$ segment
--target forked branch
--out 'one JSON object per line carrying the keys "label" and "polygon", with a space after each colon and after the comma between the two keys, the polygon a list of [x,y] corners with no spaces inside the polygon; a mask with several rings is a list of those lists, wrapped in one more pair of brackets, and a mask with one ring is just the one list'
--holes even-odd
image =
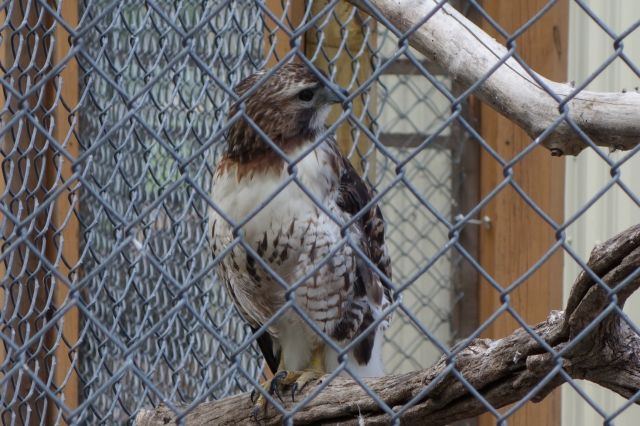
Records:
{"label": "forked branch", "polygon": [[[523,128],[533,138],[540,137],[560,117],[559,104],[536,80],[543,82],[546,87],[560,99],[564,99],[576,90],[570,85],[551,81],[531,71],[527,72],[515,59],[509,57],[507,49],[447,3],[437,10],[437,1],[431,0],[348,0],[364,11],[371,13],[375,10],[380,13],[397,29],[406,33],[432,13],[428,20],[417,28],[408,39],[410,44],[432,62],[442,68],[447,75],[464,87],[468,87],[490,75],[474,92],[477,97]],[[570,118],[595,144],[617,150],[629,150],[640,144],[640,93],[636,89],[625,93],[601,93],[582,90],[567,103]],[[587,146],[583,138],[563,120],[554,131],[541,137],[541,143],[555,155],[576,155]],[[492,73],[492,68],[504,58],[509,58]]]}
{"label": "forked branch", "polygon": [[[562,368],[572,379],[585,379],[601,385],[627,398],[634,396],[640,389],[640,337],[620,315],[608,310],[613,302],[622,308],[626,300],[640,285],[640,224],[595,247],[587,265],[611,289],[615,289],[613,298],[584,271],[576,279],[565,311],[552,312],[546,321],[532,327],[538,337],[557,352],[570,347],[563,355]],[[524,329],[518,329],[511,335],[498,340],[476,339],[459,352],[455,360],[455,368],[493,407],[498,408],[521,400],[547,377],[556,365],[552,355]],[[475,397],[464,384],[449,373],[444,373],[450,366],[450,361],[443,357],[434,366],[420,371],[366,380],[367,385],[390,407],[398,412],[431,384],[432,389],[415,404],[409,407],[402,417],[402,424],[444,425],[454,421],[475,416],[488,410],[486,405]],[[351,379],[340,377],[334,380],[311,402],[297,411],[293,417],[295,424],[358,424],[359,417],[364,418],[366,425],[389,424],[389,417],[363,389]],[[250,424],[252,406],[248,393],[216,401],[203,403],[184,417],[186,424],[196,425],[213,424],[217,425]],[[177,416],[169,408],[162,406],[155,410],[143,410],[137,417],[137,425],[144,426],[173,424]],[[551,391],[565,381],[557,371],[533,398],[534,402],[541,400]],[[280,424],[283,418],[272,406],[263,420],[263,424]],[[604,311],[610,312],[587,333],[580,335]],[[296,406],[285,398],[284,407],[290,411]]]}

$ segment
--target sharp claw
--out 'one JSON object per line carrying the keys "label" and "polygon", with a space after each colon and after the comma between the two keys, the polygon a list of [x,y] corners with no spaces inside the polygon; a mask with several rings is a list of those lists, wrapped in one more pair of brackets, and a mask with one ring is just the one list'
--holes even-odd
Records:
{"label": "sharp claw", "polygon": [[280,401],[281,403],[285,403],[284,402],[282,398],[280,393],[279,388],[277,385],[275,389],[274,389],[272,394],[276,396]]}
{"label": "sharp claw", "polygon": [[[283,370],[276,373],[270,380],[263,383],[263,386],[269,395],[274,395],[284,404],[281,393],[282,387],[291,386],[291,401],[295,403],[295,394],[303,391],[310,382],[321,382],[318,377],[322,374],[309,370],[291,373]],[[259,424],[261,423],[258,416],[263,408],[266,415],[269,404],[264,395],[254,388],[250,395],[251,401],[255,404],[250,417]],[[285,384],[283,386],[283,380],[286,380]],[[268,383],[268,389],[266,388]]]}
{"label": "sharp claw", "polygon": [[258,415],[260,410],[260,406],[255,406],[252,410],[250,418],[251,417],[256,423],[260,424],[259,423]]}
{"label": "sharp claw", "polygon": [[272,396],[273,395],[277,396],[280,401],[283,402],[279,389],[281,380],[285,378],[287,376],[287,372],[285,371],[281,371],[276,374],[272,379],[270,383],[269,392]]}
{"label": "sharp claw", "polygon": [[289,372],[282,370],[284,371],[279,371],[272,379],[271,383],[272,387],[274,384],[278,385],[280,381],[287,377],[288,373]]}

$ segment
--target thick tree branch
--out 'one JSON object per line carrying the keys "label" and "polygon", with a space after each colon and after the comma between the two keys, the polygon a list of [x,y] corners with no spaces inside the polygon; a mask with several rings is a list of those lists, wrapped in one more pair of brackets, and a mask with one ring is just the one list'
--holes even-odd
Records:
{"label": "thick tree branch", "polygon": [[[629,399],[640,390],[640,337],[619,314],[608,310],[612,302],[622,308],[626,300],[640,285],[640,224],[595,247],[592,252],[588,264],[592,271],[604,281],[608,287],[616,290],[614,299],[584,271],[576,279],[565,311],[551,313],[546,321],[532,327],[539,338],[556,351],[572,346],[564,353],[562,367],[571,378],[591,380]],[[493,407],[498,408],[521,400],[545,379],[556,365],[551,354],[524,329],[518,329],[511,335],[498,340],[476,339],[458,353],[455,360],[455,368]],[[367,385],[389,406],[398,411],[428,386],[433,386],[432,390],[403,414],[402,424],[442,425],[485,412],[487,408],[448,370],[452,364],[443,356],[434,366],[421,371],[366,380]],[[349,378],[339,377],[331,382],[318,396],[294,415],[295,424],[357,424],[359,415],[364,417],[367,425],[388,424],[390,418],[359,385]],[[221,400],[203,403],[185,417],[186,424],[213,424],[218,425],[249,424],[252,406],[248,393]],[[139,426],[163,425],[175,422],[175,414],[165,406],[154,410],[142,411],[136,419]],[[557,372],[533,397],[534,402],[541,400],[551,391],[565,381]],[[272,406],[263,420],[263,424],[280,424],[282,418]],[[604,311],[609,313],[588,333],[580,335]],[[284,407],[290,411],[295,405],[285,398]]]}
{"label": "thick tree branch", "polygon": [[[368,13],[375,9],[400,31],[407,32],[420,23],[423,18],[434,13],[429,19],[412,33],[408,40],[410,44],[457,82],[467,87],[483,79],[499,61],[508,56],[508,50],[448,4],[434,12],[436,0],[348,0]],[[533,138],[540,136],[560,117],[559,104],[536,80],[541,81],[560,99],[564,99],[575,91],[571,85],[551,81],[531,71],[535,79],[514,59],[510,58],[474,91],[475,95],[521,127]],[[567,104],[571,118],[591,139],[595,144],[613,149],[629,150],[640,143],[640,94],[636,90],[624,93],[602,93],[582,90]],[[582,137],[563,120],[553,133],[544,136],[540,142],[555,155],[576,155],[587,146]]]}

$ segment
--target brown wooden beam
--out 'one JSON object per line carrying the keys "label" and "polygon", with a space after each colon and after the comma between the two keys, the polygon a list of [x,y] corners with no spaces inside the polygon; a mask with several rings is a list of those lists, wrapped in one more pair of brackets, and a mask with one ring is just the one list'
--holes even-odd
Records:
{"label": "brown wooden beam", "polygon": [[[452,165],[452,192],[455,202],[452,211],[455,215],[468,213],[480,202],[480,145],[470,137],[467,132],[459,122],[454,122],[451,131],[452,148],[454,151]],[[479,318],[479,302],[478,298],[480,275],[476,268],[457,251],[454,254],[454,261],[452,265],[452,301],[451,328],[455,341],[459,341],[468,337],[477,330]],[[468,223],[460,230],[459,243],[467,253],[477,259],[479,254],[479,233],[484,225]],[[477,99],[473,97],[463,104],[463,116],[467,122],[476,128],[480,105]],[[454,83],[451,92],[458,96],[463,90],[460,86]]]}
{"label": "brown wooden beam", "polygon": [[[504,288],[510,285],[530,268],[546,253],[555,241],[555,232],[523,199],[512,187],[505,187],[487,206],[482,213],[492,219],[490,229],[482,229],[480,235],[480,261],[485,270]],[[560,0],[538,21],[532,25],[516,40],[518,53],[527,64],[548,78],[559,81],[567,81],[567,67],[568,1]],[[540,208],[558,222],[563,221],[564,189],[564,159],[551,157],[545,149],[538,147],[514,166],[514,179]],[[514,291],[509,294],[510,305],[529,325],[543,320],[550,310],[561,308],[562,288],[557,279],[562,276],[562,253],[557,252]],[[481,135],[506,160],[510,160],[532,143],[531,138],[520,128],[484,103],[481,107]],[[547,4],[547,0],[523,0],[516,2],[505,0],[483,1],[484,10],[508,32],[517,30]],[[509,425],[525,426],[560,425],[560,392],[556,391],[539,404],[529,403],[508,419]],[[484,149],[481,155],[481,195],[485,196],[505,179],[505,170]],[[480,320],[485,320],[502,306],[499,293],[486,281],[482,281],[480,291]],[[503,314],[485,331],[485,336],[492,338],[509,334],[519,326],[511,315]],[[495,425],[495,417],[485,414],[480,419],[479,426]],[[504,43],[488,22],[482,21],[482,28],[500,41]]]}
{"label": "brown wooden beam", "polygon": [[[6,181],[2,167],[5,161],[4,151],[5,152],[4,137],[0,137],[0,169],[0,203],[2,203],[6,188]],[[4,286],[7,271],[4,260],[0,264],[0,306],[5,306],[6,291]],[[4,128],[4,121],[10,117],[5,108],[7,100],[3,89],[0,89],[0,129]],[[7,43],[0,43],[0,65],[6,68],[8,54],[7,49]],[[4,343],[0,343],[0,365],[4,365],[6,356],[6,352]],[[7,41],[9,34],[9,29],[7,25],[0,33],[0,38]],[[7,18],[6,9],[2,8],[0,11],[0,22],[5,22]],[[5,243],[5,235],[0,234],[0,254]],[[4,379],[4,369],[0,369],[0,381]]]}
{"label": "brown wooden beam", "polygon": [[[80,86],[78,62],[76,58],[67,59],[70,48],[70,34],[58,23],[55,28],[54,66],[66,61],[65,68],[59,73],[59,87],[56,87],[54,78],[49,82],[52,96],[56,99],[56,91],[60,92],[60,99],[54,109],[53,116],[55,123],[52,134],[56,141],[72,156],[76,158],[80,155],[79,144],[73,132],[79,130],[79,112],[73,108],[78,107]],[[47,257],[57,268],[60,275],[67,277],[69,282],[75,282],[79,272],[80,244],[80,225],[77,217],[78,209],[79,187],[77,183],[72,183],[68,190],[58,195],[54,207],[51,226],[48,237]],[[78,354],[77,344],[80,337],[80,314],[78,308],[74,306],[68,310],[51,331],[51,340],[58,343],[55,349],[56,362],[53,387],[58,397],[63,398],[66,407],[73,410],[79,405],[80,382],[77,372]],[[68,181],[73,174],[71,162],[52,148],[48,157],[47,183],[52,190]],[[73,303],[71,294],[67,285],[52,277],[55,309],[62,309]],[[64,0],[60,10],[62,18],[72,27],[77,27],[79,19],[79,4],[77,0]],[[49,421],[52,425],[58,420],[60,408],[51,403],[49,407]]]}

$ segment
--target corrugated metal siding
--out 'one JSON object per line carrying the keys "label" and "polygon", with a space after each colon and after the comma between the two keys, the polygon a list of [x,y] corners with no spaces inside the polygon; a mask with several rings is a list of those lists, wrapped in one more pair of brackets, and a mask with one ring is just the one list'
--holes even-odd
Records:
{"label": "corrugated metal siding", "polygon": [[[573,249],[586,260],[593,245],[640,221],[640,208],[618,187],[613,187],[567,230]],[[613,40],[572,1],[570,12],[569,75],[577,84],[584,81],[614,52]],[[592,198],[611,179],[609,167],[593,152],[583,152],[578,158],[567,158],[566,181],[566,217],[570,217]],[[590,0],[585,2],[610,28],[619,33],[628,28],[640,18],[640,0],[620,0],[612,1]],[[601,425],[604,419],[568,385],[564,385],[562,397],[562,426],[582,426]],[[587,89],[602,91],[618,91],[640,86],[640,80],[621,59],[616,59]],[[610,391],[585,382],[578,383],[606,414],[610,414],[619,409],[626,401]],[[622,167],[622,181],[640,197],[640,156],[636,156]],[[624,52],[640,67],[640,30],[637,29],[624,40]],[[569,256],[565,256],[564,296],[566,300],[572,284],[579,271],[579,267]],[[640,424],[640,407],[633,406],[614,419],[615,425],[632,426]],[[625,310],[636,323],[640,325],[640,294],[636,294],[628,303]],[[609,156],[613,159],[620,159],[624,154],[614,153]]]}

